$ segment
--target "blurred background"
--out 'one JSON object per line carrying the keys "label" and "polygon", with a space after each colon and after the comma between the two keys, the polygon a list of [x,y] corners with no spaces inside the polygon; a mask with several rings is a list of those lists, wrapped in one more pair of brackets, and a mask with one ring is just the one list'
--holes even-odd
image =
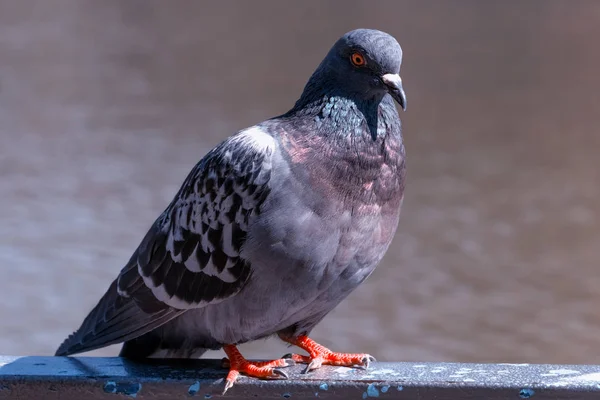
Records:
{"label": "blurred background", "polygon": [[[314,338],[337,351],[368,352],[383,360],[597,363],[600,343],[600,45],[600,1],[558,1],[332,1],[316,2],[244,1],[74,0],[0,0],[0,327],[0,354],[52,354],[65,337],[79,326],[136,247],[153,221],[170,201],[189,170],[215,144],[240,129],[286,111],[296,101],[307,79],[336,39],[348,30],[360,27],[378,28],[394,35],[404,48],[403,78],[408,97],[408,111],[401,114],[408,153],[409,177],[399,231],[386,257],[374,274],[315,329]],[[241,346],[247,356],[269,358],[288,352],[276,339]],[[91,354],[117,355],[115,346]]]}

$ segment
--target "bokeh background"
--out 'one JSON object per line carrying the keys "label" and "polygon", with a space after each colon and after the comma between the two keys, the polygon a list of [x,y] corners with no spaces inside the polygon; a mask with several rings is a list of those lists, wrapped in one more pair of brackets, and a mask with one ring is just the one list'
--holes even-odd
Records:
{"label": "bokeh background", "polygon": [[[156,217],[168,203],[191,167],[214,145],[237,130],[286,111],[298,97],[307,78],[336,39],[348,30],[360,27],[378,28],[394,35],[404,48],[403,78],[408,97],[408,112],[402,113],[409,164],[409,179],[399,231],[384,261],[371,278],[319,325],[313,337],[336,350],[369,352],[381,360],[597,363],[600,338],[600,4],[597,0],[411,1],[325,1],[321,2],[149,0],[0,0],[0,354],[50,354],[80,323],[122,267]],[[277,357],[288,350],[274,339],[241,346],[248,357]],[[92,354],[116,355],[115,346]]]}

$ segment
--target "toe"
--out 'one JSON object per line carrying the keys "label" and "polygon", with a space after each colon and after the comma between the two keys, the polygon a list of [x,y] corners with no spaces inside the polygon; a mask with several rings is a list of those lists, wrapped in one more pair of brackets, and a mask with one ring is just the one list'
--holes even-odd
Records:
{"label": "toe", "polygon": [[340,353],[332,352],[325,355],[324,358],[323,364],[328,365],[332,365],[350,367],[356,367],[364,369],[369,368],[370,362],[375,360],[374,357],[367,354]]}
{"label": "toe", "polygon": [[243,366],[243,368],[239,370],[247,376],[254,377],[264,379],[277,379],[288,378],[287,374],[283,371],[277,368],[273,368],[272,366],[257,366],[249,363],[249,364]]}
{"label": "toe", "polygon": [[303,363],[305,364],[310,363],[311,359],[310,357],[304,355],[288,353],[282,357],[282,359],[289,360],[294,363],[290,365],[294,365],[297,363]]}
{"label": "toe", "polygon": [[294,361],[290,359],[286,359],[282,358],[283,359],[279,359],[268,361],[261,361],[257,362],[249,361],[248,363],[257,367],[286,367],[294,365],[295,363]]}

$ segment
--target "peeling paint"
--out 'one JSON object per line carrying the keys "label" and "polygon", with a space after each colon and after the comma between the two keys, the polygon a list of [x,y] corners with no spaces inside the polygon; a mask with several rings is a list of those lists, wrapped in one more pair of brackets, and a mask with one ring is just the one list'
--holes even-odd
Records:
{"label": "peeling paint", "polygon": [[367,386],[367,390],[366,392],[368,397],[379,397],[379,391],[375,385],[375,384],[372,383]]}
{"label": "peeling paint", "polygon": [[[365,399],[369,397],[379,397],[379,391],[373,382],[367,386],[367,391],[362,394],[362,398]],[[381,391],[385,393],[389,388],[389,386],[383,386],[387,389],[383,390]]]}
{"label": "peeling paint", "polygon": [[123,382],[107,381],[103,387],[104,392],[108,393],[119,394],[123,394],[135,398],[141,389],[143,384],[137,383],[127,382]]}
{"label": "peeling paint", "polygon": [[403,386],[399,386],[401,385],[397,386],[397,391],[403,391]]}
{"label": "peeling paint", "polygon": [[328,385],[327,383],[323,383],[318,387],[322,390],[327,391],[328,389]]}
{"label": "peeling paint", "polygon": [[197,380],[194,384],[190,385],[189,390],[188,388],[188,393],[190,396],[194,396],[199,391],[200,387],[200,382],[198,381]]}
{"label": "peeling paint", "polygon": [[535,393],[533,389],[525,388],[523,389],[521,389],[519,393],[519,396],[524,399],[528,399],[532,397]]}
{"label": "peeling paint", "polygon": [[389,385],[384,385],[383,387],[382,385],[381,392],[383,393],[387,393],[390,387]]}

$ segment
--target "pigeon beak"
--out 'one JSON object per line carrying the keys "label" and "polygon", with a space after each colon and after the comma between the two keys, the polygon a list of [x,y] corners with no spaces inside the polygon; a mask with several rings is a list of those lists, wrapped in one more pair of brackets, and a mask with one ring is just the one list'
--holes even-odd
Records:
{"label": "pigeon beak", "polygon": [[396,102],[401,106],[404,111],[406,111],[406,96],[402,85],[402,81],[401,77],[397,74],[386,74],[382,76],[383,83],[387,86],[389,94],[393,97]]}

